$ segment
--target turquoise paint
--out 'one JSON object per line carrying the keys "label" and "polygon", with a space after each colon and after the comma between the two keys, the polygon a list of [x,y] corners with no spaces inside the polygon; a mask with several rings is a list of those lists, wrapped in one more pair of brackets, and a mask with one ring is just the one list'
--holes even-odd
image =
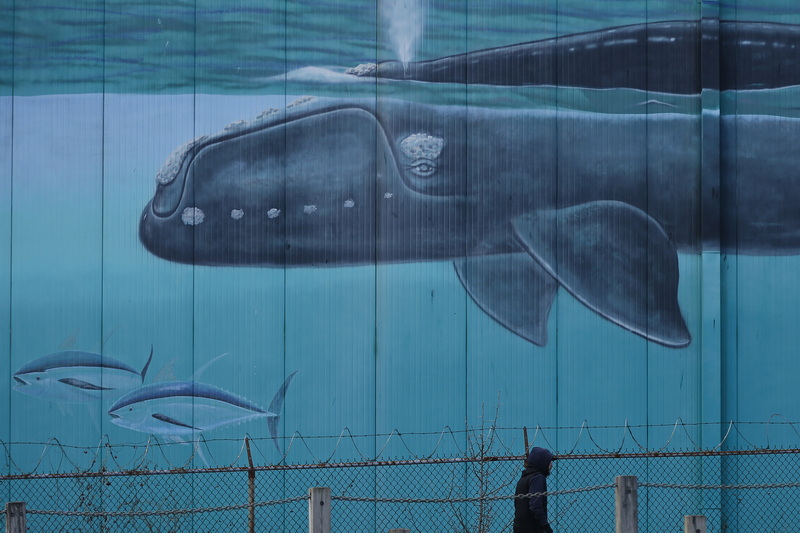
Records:
{"label": "turquoise paint", "polygon": [[[285,78],[283,73],[312,64],[342,68],[393,56],[373,1],[347,9],[338,2],[242,2],[225,10],[210,2],[157,3],[77,3],[61,10],[39,3],[0,8],[0,48],[0,89],[0,353],[8,362],[0,372],[8,409],[0,413],[0,441],[45,442],[53,436],[70,445],[93,448],[105,433],[116,444],[144,438],[110,423],[106,411],[112,396],[89,408],[26,398],[11,390],[11,373],[28,361],[63,347],[101,352],[139,368],[153,344],[155,357],[148,375],[189,379],[199,368],[227,352],[197,378],[265,406],[288,373],[300,370],[288,392],[281,428],[283,436],[334,436],[291,444],[290,462],[355,459],[382,451],[388,456],[427,455],[437,445],[438,435],[409,435],[383,448],[390,432],[427,433],[478,425],[500,403],[498,422],[505,427],[560,427],[537,435],[537,442],[562,450],[617,449],[624,432],[600,426],[629,424],[638,441],[657,448],[672,438],[674,421],[722,423],[704,434],[694,427],[668,441],[673,449],[713,444],[729,419],[763,422],[776,412],[791,421],[799,417],[796,390],[800,259],[795,257],[680,256],[679,300],[694,340],[688,348],[675,350],[653,345],[603,320],[560,290],[550,316],[548,345],[540,349],[511,334],[481,312],[466,295],[448,262],[328,270],[222,269],[171,264],[145,253],[138,241],[135,227],[161,163],[176,146],[272,107],[281,108],[301,95],[397,97],[437,103],[512,108],[523,106],[626,112],[641,98],[633,91],[604,92],[555,88],[413,87],[398,83],[352,85],[311,78]],[[694,2],[678,13],[674,1],[603,2],[602,14],[579,0],[534,5],[528,2],[426,4],[429,14],[419,53],[427,57],[633,22],[698,17]],[[797,115],[797,87],[762,94],[720,95],[722,112]],[[236,457],[244,434],[253,436],[259,459],[278,461],[265,424],[249,423],[208,433],[214,457]],[[721,11],[741,20],[800,21],[791,1],[770,1],[768,5],[727,7]],[[776,446],[797,442],[792,428],[775,424],[768,433],[750,433],[748,443]],[[36,466],[41,448],[11,446],[16,465],[25,470]],[[171,443],[152,465],[182,464],[191,448]],[[701,103],[690,97],[664,97],[675,112],[698,114]],[[452,456],[467,446],[463,434],[444,439],[437,453]],[[519,430],[506,430],[501,437],[521,451]],[[334,450],[335,437],[347,430],[358,437]],[[722,470],[722,481],[736,481],[734,466]],[[377,474],[376,481],[393,478],[391,472]],[[283,492],[273,487],[264,499]],[[123,450],[121,463],[135,454]]]}
{"label": "turquoise paint", "polygon": [[[12,229],[11,205],[12,197],[11,164],[12,142],[12,99],[0,97],[0,163],[0,211],[0,258],[0,292],[0,361],[4,362],[0,367],[0,380],[5,384],[10,383],[12,373],[11,368],[10,346],[11,342],[11,263],[9,251],[10,238]],[[0,410],[0,438],[4,441],[10,440],[10,413],[9,408]],[[11,486],[0,492],[10,500]],[[6,465],[1,471],[6,475],[10,470],[10,465]]]}
{"label": "turquoise paint", "polygon": [[[152,179],[167,152],[184,140],[287,101],[286,97],[139,96],[109,95],[104,99],[88,96],[15,99],[19,115],[32,114],[25,128],[18,129],[19,147],[31,142],[51,114],[46,106],[69,101],[58,113],[64,124],[86,124],[88,116],[98,117],[68,144],[69,136],[36,138],[57,148],[53,156],[72,156],[68,163],[27,159],[24,150],[15,160],[15,179],[22,179],[26,172],[45,180],[44,168],[67,167],[69,174],[60,173],[57,183],[67,180],[75,186],[53,195],[45,192],[58,188],[46,181],[36,190],[32,181],[21,181],[15,196],[19,203],[19,234],[12,244],[19,246],[16,311],[23,309],[23,302],[36,302],[24,272],[50,271],[49,257],[58,257],[62,265],[77,264],[60,275],[72,277],[58,285],[98,289],[99,267],[102,272],[102,301],[81,289],[81,296],[68,296],[55,303],[70,309],[59,312],[74,320],[87,316],[79,305],[102,306],[103,337],[110,354],[116,345],[139,358],[150,343],[157,345],[154,371],[175,359],[174,375],[182,379],[220,353],[237,351],[222,364],[228,368],[250,368],[240,360],[259,360],[246,379],[239,373],[225,386],[240,387],[247,398],[257,393],[260,376],[277,368],[279,374],[294,370],[293,358],[305,365],[323,364],[320,378],[361,369],[365,383],[376,372],[388,390],[422,373],[408,358],[421,357],[419,365],[429,365],[431,354],[444,354],[442,371],[422,389],[439,390],[448,401],[467,405],[424,425],[427,431],[476,417],[480,406],[496,403],[497,390],[511,398],[524,397],[530,384],[516,368],[532,367],[537,390],[545,390],[545,406],[559,400],[559,410],[534,407],[533,415],[525,402],[508,407],[514,424],[579,426],[585,418],[594,424],[617,424],[629,418],[640,423],[671,423],[675,412],[660,413],[662,402],[650,400],[642,380],[650,366],[672,368],[669,357],[690,361],[693,348],[677,351],[658,349],[609,324],[560,293],[553,320],[553,348],[540,349],[509,339],[502,328],[477,312],[456,281],[449,264],[429,264],[356,269],[342,272],[207,269],[168,264],[143,253],[136,240],[134,221],[152,189]],[[385,432],[419,423],[413,413],[443,412],[439,409],[414,408],[407,419],[394,417],[404,400],[387,400],[389,422],[371,422],[383,408],[365,407],[363,413],[352,417],[352,408],[371,396],[368,390],[353,396],[342,420],[327,418],[330,427],[320,433],[336,433],[361,418],[360,432]],[[85,326],[65,326],[49,340],[23,327],[16,332],[27,351],[16,356],[21,365],[30,356],[56,350],[77,329],[87,349],[99,349],[101,334],[86,335]],[[608,411],[598,406],[607,385],[619,386],[659,412],[655,421],[648,407],[626,412],[624,396]],[[340,319],[353,311],[353,301],[361,310],[347,328],[330,327],[332,316]],[[682,371],[673,378],[681,390],[695,390],[698,380]],[[80,228],[102,226],[104,232],[91,245]],[[349,350],[361,354],[342,370],[329,365],[345,358]],[[376,370],[396,366],[408,369],[402,378]],[[443,381],[468,383],[450,391],[436,386]],[[427,271],[437,272],[443,281],[421,283]],[[690,315],[695,305],[690,296],[682,296],[682,307]],[[692,282],[691,271],[682,266],[681,288]],[[403,285],[391,288],[397,272],[408,272]],[[86,155],[74,150],[88,147],[103,152]],[[102,219],[85,209],[89,204],[99,211],[102,202]],[[354,279],[348,290],[337,294],[345,279]],[[421,294],[406,304],[410,286]],[[439,305],[436,290],[453,300]],[[289,429],[309,433],[305,422]],[[484,379],[487,366],[497,385]],[[616,102],[606,96],[601,103],[612,108]],[[19,313],[22,325],[36,322]],[[603,387],[586,386],[591,378]],[[430,316],[419,313],[430,304]],[[430,405],[441,406],[445,399],[434,400]],[[337,354],[317,358],[315,352]],[[374,342],[378,355],[369,354]],[[97,317],[87,319],[97,328]],[[224,369],[215,376],[224,381]],[[354,338],[359,349],[350,350]],[[653,377],[649,387],[659,386]],[[511,351],[508,361],[501,353]]]}

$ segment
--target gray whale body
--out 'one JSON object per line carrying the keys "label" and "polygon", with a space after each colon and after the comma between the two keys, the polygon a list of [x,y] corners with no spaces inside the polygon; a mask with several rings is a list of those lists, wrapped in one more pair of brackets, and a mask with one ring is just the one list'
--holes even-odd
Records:
{"label": "gray whale body", "polygon": [[441,83],[480,84],[514,86],[550,85],[601,89],[626,88],[677,94],[697,94],[703,89],[730,90],[755,90],[800,85],[800,26],[787,24],[704,19],[700,21],[670,21],[631,25],[454,55],[442,58],[405,64],[395,61],[384,61],[371,68],[361,70],[351,69],[350,73],[381,78]]}
{"label": "gray whale body", "polygon": [[[617,114],[535,109],[506,110],[427,105],[392,99],[310,99],[196,140],[175,151],[158,174],[156,192],[140,216],[139,239],[150,252],[169,261],[201,265],[292,267],[330,267],[424,261],[452,261],[466,290],[481,309],[511,331],[538,345],[546,345],[548,313],[559,286],[604,318],[651,341],[671,347],[686,346],[692,340],[677,301],[679,277],[677,254],[719,249],[720,241],[703,235],[721,235],[723,252],[773,256],[800,253],[800,188],[797,183],[800,119],[757,115],[719,116],[716,161],[702,147],[709,139],[702,114]],[[722,174],[723,194],[703,176],[705,158],[712,161],[711,171]],[[721,221],[700,220],[704,212],[723,202]]]}

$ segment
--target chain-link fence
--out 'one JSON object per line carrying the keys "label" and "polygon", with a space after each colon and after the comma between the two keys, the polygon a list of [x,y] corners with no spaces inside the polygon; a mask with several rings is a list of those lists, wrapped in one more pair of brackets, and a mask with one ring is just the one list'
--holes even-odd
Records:
{"label": "chain-link fence", "polygon": [[[255,531],[308,531],[308,488],[322,485],[331,489],[332,530],[342,532],[385,532],[392,528],[407,528],[414,532],[510,532],[513,513],[513,491],[522,468],[521,456],[451,458],[420,460],[149,471],[3,476],[2,482],[10,501],[26,501],[28,531],[137,531],[180,532],[247,531],[252,520]],[[620,453],[559,456],[548,482],[550,519],[557,532],[614,531],[614,478],[619,475],[638,476],[640,532],[683,531],[683,515],[707,515],[709,532],[795,531],[800,518],[800,449],[658,453]]]}

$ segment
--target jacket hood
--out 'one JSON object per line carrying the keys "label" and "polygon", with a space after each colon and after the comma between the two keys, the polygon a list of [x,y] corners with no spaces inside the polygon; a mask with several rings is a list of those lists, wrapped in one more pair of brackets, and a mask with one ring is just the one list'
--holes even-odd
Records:
{"label": "jacket hood", "polygon": [[549,468],[554,456],[549,450],[539,447],[535,447],[530,450],[526,462],[526,467],[534,470],[544,475],[549,475]]}

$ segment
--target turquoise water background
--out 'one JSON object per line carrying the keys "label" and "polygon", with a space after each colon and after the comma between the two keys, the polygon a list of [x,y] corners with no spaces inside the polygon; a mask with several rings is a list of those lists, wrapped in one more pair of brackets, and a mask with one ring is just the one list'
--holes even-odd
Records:
{"label": "turquoise water background", "polygon": [[[356,64],[398,58],[398,37],[408,33],[414,60],[430,59],[470,51],[629,24],[667,20],[697,20],[701,15],[733,20],[800,23],[796,5],[790,0],[772,0],[761,2],[704,2],[684,0],[609,0],[601,2],[583,0],[507,1],[356,0],[347,2],[302,0],[282,1],[238,0],[221,4],[213,0],[136,2],[79,0],[57,5],[42,1],[24,2],[6,0],[0,8],[0,80],[3,93],[16,95],[86,93],[184,94],[189,93],[234,94],[304,94],[303,84],[294,84],[288,74],[304,67],[324,67],[340,72]],[[374,95],[374,87],[358,89],[342,87],[342,93]]]}
{"label": "turquoise water background", "polygon": [[[477,308],[464,291],[450,263],[439,262],[332,269],[280,269],[203,267],[170,263],[150,255],[137,240],[138,217],[155,190],[155,176],[167,156],[184,142],[305,96],[403,98],[440,104],[511,108],[561,108],[616,113],[647,113],[650,95],[630,90],[598,91],[563,88],[497,88],[356,80],[342,73],[351,66],[396,57],[387,4],[366,1],[210,2],[71,2],[66,6],[40,2],[3,2],[0,12],[0,312],[0,353],[8,363],[0,369],[8,409],[0,413],[0,441],[10,443],[11,471],[29,471],[41,462],[42,444],[56,438],[81,465],[83,451],[106,439],[117,448],[120,464],[139,456],[149,436],[112,425],[106,412],[114,396],[88,405],[65,405],[13,391],[13,372],[43,354],[69,349],[99,352],[141,369],[152,346],[155,355],[146,380],[189,379],[207,363],[227,353],[196,378],[266,407],[287,374],[300,370],[286,395],[281,444],[294,462],[367,457],[459,454],[467,443],[463,432],[439,445],[439,432],[480,424],[482,412],[505,428],[544,426],[536,442],[558,450],[633,446],[619,427],[630,424],[639,441],[649,447],[712,446],[721,440],[727,421],[760,422],[798,418],[796,391],[800,259],[713,254],[681,255],[679,301],[694,341],[679,351],[652,344],[608,322],[560,290],[550,318],[548,346],[539,348],[508,332]],[[699,3],[695,1],[561,0],[554,2],[420,2],[411,6],[422,15],[415,60],[645,21],[696,19],[709,9],[728,19],[800,23],[795,2]],[[255,437],[262,462],[280,461],[262,419],[209,432],[211,463],[236,462],[245,433]],[[721,95],[721,113],[759,113],[798,116],[799,91],[792,89]],[[658,96],[676,113],[700,113],[700,97]],[[191,454],[191,446],[174,445],[153,464],[179,463]],[[512,428],[502,433],[509,450],[522,453],[521,432]],[[791,427],[771,431],[769,443],[794,438]],[[748,442],[767,442],[763,426],[747,434]],[[40,469],[65,469],[57,452]],[[690,426],[670,441],[676,419]],[[594,428],[594,441],[585,441],[584,421]],[[338,441],[343,431],[360,437]],[[402,439],[387,436],[395,430],[408,435]]]}

